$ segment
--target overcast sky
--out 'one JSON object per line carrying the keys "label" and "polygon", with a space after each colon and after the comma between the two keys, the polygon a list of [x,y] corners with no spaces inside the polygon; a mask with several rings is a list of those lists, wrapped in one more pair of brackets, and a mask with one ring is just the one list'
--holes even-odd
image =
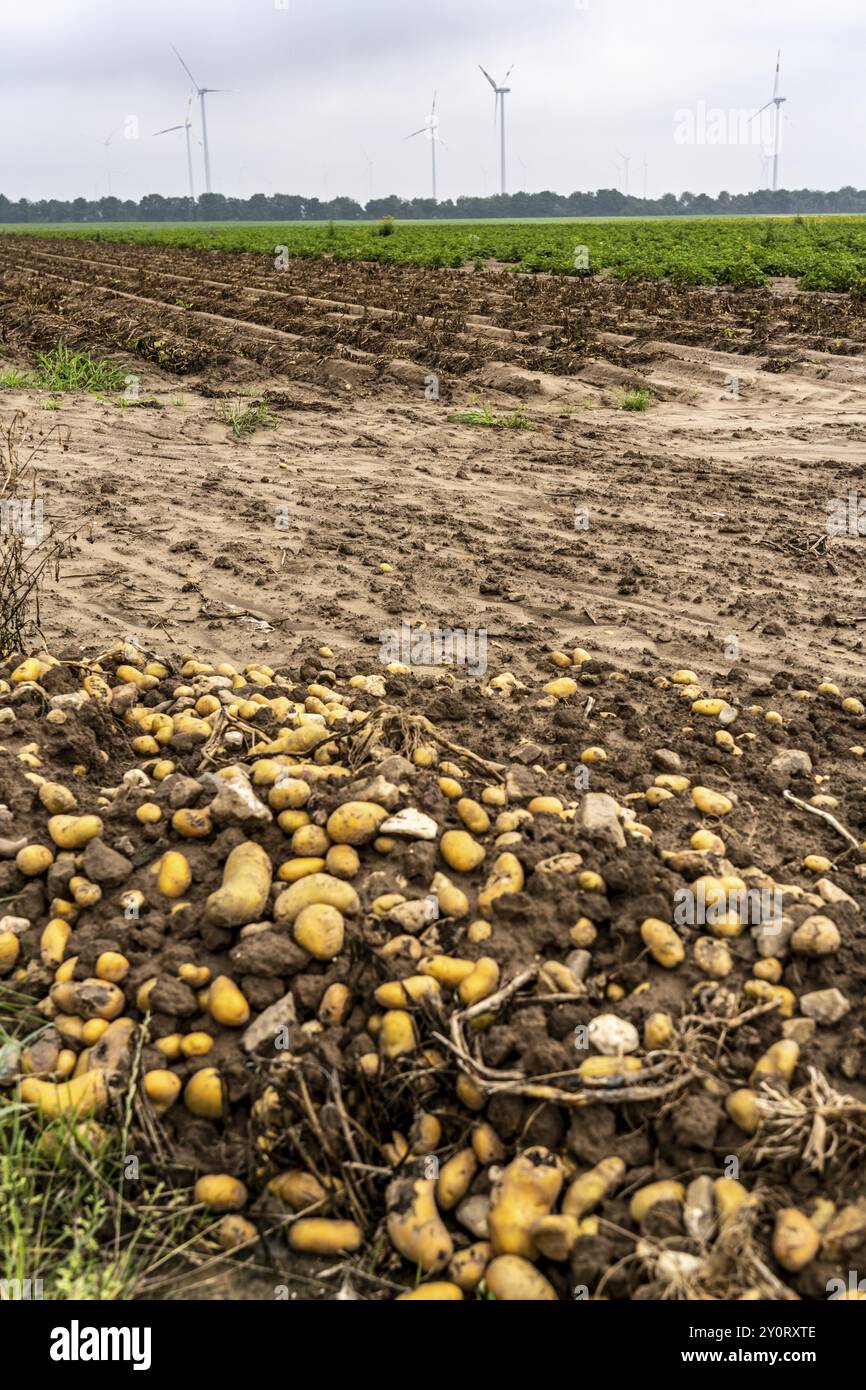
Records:
{"label": "overcast sky", "polygon": [[[741,192],[763,186],[761,139],[770,140],[772,128],[756,122],[756,143],[745,143],[736,113],[757,108],[772,96],[776,49],[782,47],[783,130],[780,187],[866,187],[866,3],[862,0],[423,0],[0,0],[0,116],[3,132],[0,190],[11,198],[102,196],[109,190],[103,141],[115,131],[109,150],[112,191],[120,197],[188,191],[183,132],[153,138],[153,132],[184,119],[190,84],[168,45],[174,41],[199,83],[233,90],[207,98],[214,191],[246,196],[258,191],[366,197],[381,194],[428,195],[430,191],[430,147],[426,137],[403,138],[425,123],[434,89],[439,92],[439,197],[499,191],[498,134],[493,127],[493,94],[476,66],[481,62],[499,81],[514,63],[507,103],[508,191],[551,188],[563,192],[625,185],[617,150],[630,155],[629,191],[641,194],[647,158],[647,192]],[[202,150],[194,143],[196,191],[202,191]],[[696,143],[702,134],[725,143]]]}

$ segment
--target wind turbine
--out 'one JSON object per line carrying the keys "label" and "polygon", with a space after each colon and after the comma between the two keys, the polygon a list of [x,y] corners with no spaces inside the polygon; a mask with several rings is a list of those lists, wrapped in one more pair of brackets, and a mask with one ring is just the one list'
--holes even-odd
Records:
{"label": "wind turbine", "polygon": [[108,196],[112,197],[111,169],[109,148],[116,132],[116,128],[105,140],[101,142],[105,151]]}
{"label": "wind turbine", "polygon": [[749,120],[753,120],[771,106],[775,106],[774,121],[772,179],[772,191],[778,190],[778,170],[781,134],[781,106],[787,99],[779,96],[780,74],[780,58],[781,50],[778,49],[773,92],[771,99],[755,112]]}
{"label": "wind turbine", "polygon": [[506,84],[514,65],[509,68],[501,86],[497,84],[487,71],[479,63],[479,68],[494,91],[494,126],[498,114],[500,118],[501,150],[501,194],[506,196],[506,147],[505,124],[505,96],[512,90]]}
{"label": "wind turbine", "polygon": [[648,160],[647,162],[646,152],[644,154],[644,158],[641,167],[643,175],[643,200],[647,201]]}
{"label": "wind turbine", "polygon": [[374,163],[364,148],[361,149],[365,160],[367,169],[368,185],[369,201],[373,200],[373,177]]}
{"label": "wind turbine", "polygon": [[437,95],[434,91],[431,111],[423,126],[405,138],[412,139],[419,135],[424,134],[431,144],[432,172],[432,194],[433,202],[437,203],[437,187],[436,148],[437,142],[442,143],[438,134],[438,118],[436,114],[436,107]]}
{"label": "wind turbine", "polygon": [[210,162],[206,114],[206,107],[205,98],[207,94],[223,92],[228,89],[213,89],[205,87],[199,87],[190,70],[176,48],[171,44],[172,49],[191,81],[200,101],[205,180],[205,193],[212,193]]}
{"label": "wind turbine", "polygon": [[623,154],[621,151],[616,151],[623,163],[624,169],[624,196],[629,197],[629,166],[632,156]]}
{"label": "wind turbine", "polygon": [[154,133],[154,136],[181,130],[185,131],[190,198],[194,200],[195,196],[192,159],[190,134],[191,128],[190,111],[193,97],[190,93],[185,120],[183,124],[170,127]]}

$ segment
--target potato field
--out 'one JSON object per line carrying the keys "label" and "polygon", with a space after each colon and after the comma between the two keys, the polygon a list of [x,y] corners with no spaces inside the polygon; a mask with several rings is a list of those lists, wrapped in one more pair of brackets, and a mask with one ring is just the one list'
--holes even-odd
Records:
{"label": "potato field", "polygon": [[866,1254],[866,244],[863,218],[628,222],[15,229],[0,242],[0,1279],[38,1278],[47,1300],[577,1301],[585,1333],[596,1303],[862,1300]]}

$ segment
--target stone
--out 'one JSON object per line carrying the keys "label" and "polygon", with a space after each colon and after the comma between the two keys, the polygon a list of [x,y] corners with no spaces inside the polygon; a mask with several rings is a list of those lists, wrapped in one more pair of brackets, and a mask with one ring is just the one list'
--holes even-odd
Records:
{"label": "stone", "polygon": [[273,818],[272,813],[256,795],[247,777],[237,771],[232,777],[218,777],[213,774],[206,774],[202,781],[216,788],[216,795],[207,808],[213,820],[219,823],[230,822],[270,822]]}
{"label": "stone", "polygon": [[613,797],[605,793],[588,792],[582,797],[575,820],[576,829],[579,833],[592,840],[603,842],[615,849],[624,849],[626,842],[625,835],[617,815],[617,804]]}
{"label": "stone", "polygon": [[565,960],[565,964],[575,978],[581,982],[585,979],[591,963],[591,953],[585,950],[579,949],[570,953]]}
{"label": "stone", "polygon": [[243,939],[228,953],[231,961],[240,973],[270,977],[285,977],[295,975],[309,963],[309,956],[287,935],[271,930],[264,930]]}
{"label": "stone", "polygon": [[535,795],[537,787],[537,774],[533,773],[531,769],[519,763],[514,763],[507,768],[505,776],[505,789],[509,801],[517,801],[529,799]]}
{"label": "stone", "polygon": [[390,817],[379,825],[378,830],[379,835],[393,835],[431,841],[439,836],[439,827],[433,818],[414,808],[404,808],[395,815]]}
{"label": "stone", "polygon": [[680,757],[675,751],[667,749],[656,749],[652,756],[652,765],[659,771],[665,773],[680,773],[682,769],[682,761]]}
{"label": "stone", "polygon": [[636,1051],[640,1044],[639,1033],[634,1025],[614,1014],[601,1014],[590,1020],[587,1031],[589,1040],[592,1046],[603,1055],[612,1057],[630,1054]]}
{"label": "stone", "polygon": [[812,1041],[816,1031],[816,1024],[813,1018],[795,1018],[783,1021],[782,1032],[783,1037],[794,1041],[801,1047]]}
{"label": "stone", "polygon": [[837,903],[844,904],[849,907],[855,912],[859,913],[860,909],[858,904],[850,895],[827,878],[820,878],[814,886],[823,903]]}
{"label": "stone", "polygon": [[799,1003],[801,1011],[805,1017],[828,1026],[836,1023],[849,1012],[851,1005],[845,995],[837,987],[815,991],[800,996]]}
{"label": "stone", "polygon": [[473,1195],[463,1199],[458,1206],[455,1213],[458,1222],[477,1240],[486,1240],[489,1235],[488,1218],[492,1200],[486,1195]]}
{"label": "stone", "polygon": [[780,789],[786,789],[792,779],[797,776],[807,776],[812,770],[812,763],[809,754],[802,750],[796,749],[786,749],[777,755],[768,765],[767,772],[769,777],[776,787]]}
{"label": "stone", "polygon": [[247,1028],[241,1038],[242,1047],[249,1053],[257,1051],[260,1046],[266,1042],[273,1044],[279,1030],[293,1026],[298,1021],[293,993],[288,992],[259,1015]]}
{"label": "stone", "polygon": [[101,885],[118,886],[124,883],[133,871],[133,865],[130,860],[107,845],[100,838],[90,839],[82,857],[82,869],[87,879]]}
{"label": "stone", "polygon": [[439,905],[435,895],[431,894],[424,898],[408,901],[397,905],[387,913],[387,921],[399,927],[406,932],[412,934],[422,931],[425,926],[439,918]]}

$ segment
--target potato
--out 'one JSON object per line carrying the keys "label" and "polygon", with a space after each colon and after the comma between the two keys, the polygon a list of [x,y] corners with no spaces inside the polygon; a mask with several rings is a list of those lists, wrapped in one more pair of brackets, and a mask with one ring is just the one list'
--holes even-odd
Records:
{"label": "potato", "polygon": [[504,852],[494,861],[491,872],[484,887],[478,896],[477,909],[481,918],[490,919],[493,903],[501,896],[522,891],[525,880],[524,870],[521,863],[512,852]]}
{"label": "potato", "polygon": [[448,1273],[452,1282],[465,1292],[471,1292],[479,1283],[492,1256],[490,1243],[482,1240],[456,1252],[449,1264]]}
{"label": "potato", "polygon": [[558,700],[566,700],[574,696],[578,689],[577,681],[570,677],[558,677],[543,686],[544,693]]}
{"label": "potato", "polygon": [[751,1205],[752,1199],[746,1188],[738,1180],[722,1177],[714,1180],[713,1184],[715,1200],[721,1228],[730,1225],[742,1208],[747,1204]]}
{"label": "potato", "polygon": [[484,1276],[485,1285],[497,1301],[556,1301],[557,1296],[552,1285],[527,1259],[511,1254],[504,1254],[493,1259],[486,1269]]}
{"label": "potato", "polygon": [[197,839],[204,838],[211,834],[213,829],[213,824],[207,808],[199,810],[186,807],[175,811],[172,817],[172,827],[176,833],[184,838]]}
{"label": "potato", "polygon": [[796,1010],[797,1002],[797,997],[791,990],[784,986],[774,984],[763,979],[758,978],[744,982],[744,993],[748,998],[766,1002],[776,1002],[779,1014],[783,1018],[791,1018]]}
{"label": "potato", "polygon": [[76,816],[64,814],[50,816],[47,825],[49,835],[59,848],[69,850],[82,849],[93,839],[101,835],[103,830],[103,823],[99,816],[93,815]]}
{"label": "potato", "polygon": [[761,1116],[757,1103],[758,1099],[757,1094],[753,1089],[743,1087],[731,1092],[725,1100],[725,1108],[732,1121],[747,1135],[752,1135],[756,1133],[760,1125]]}
{"label": "potato", "polygon": [[284,862],[278,869],[277,877],[280,882],[293,883],[310,874],[325,871],[326,861],[323,857],[309,856],[301,856]]}
{"label": "potato", "polygon": [[572,1249],[580,1235],[580,1224],[575,1217],[563,1214],[552,1214],[536,1219],[531,1228],[531,1235],[534,1243],[541,1255],[555,1261],[564,1261],[568,1259]]}
{"label": "potato", "polygon": [[54,854],[50,849],[39,844],[31,844],[19,850],[15,857],[15,863],[21,873],[28,877],[34,877],[43,874],[51,865],[54,861]]}
{"label": "potato", "polygon": [[706,697],[695,700],[691,706],[693,712],[700,715],[716,717],[724,710],[730,707],[728,701],[721,698],[713,697]]}
{"label": "potato", "polygon": [[214,1043],[213,1037],[209,1034],[202,1031],[194,1031],[180,1038],[178,1053],[185,1057],[194,1057],[206,1055],[212,1050]]}
{"label": "potato", "polygon": [[436,895],[440,916],[447,918],[460,919],[468,914],[470,906],[468,897],[444,874],[436,872],[431,883],[432,890]]}
{"label": "potato", "polygon": [[208,1010],[216,1022],[227,1027],[243,1027],[250,1019],[250,1007],[242,992],[230,978],[224,975],[215,977],[210,986],[208,996]]}
{"label": "potato", "polygon": [[334,844],[328,849],[325,859],[325,868],[329,874],[341,879],[351,879],[358,873],[360,866],[360,858],[357,852],[352,846],[344,844]]}
{"label": "potato", "polygon": [[480,1164],[486,1166],[495,1163],[500,1163],[506,1158],[506,1148],[499,1136],[491,1124],[485,1121],[479,1123],[473,1128],[471,1140],[473,1150]]}
{"label": "potato", "polygon": [[553,1154],[543,1147],[535,1146],[524,1151],[503,1170],[491,1193],[491,1204],[488,1221],[490,1239],[494,1253],[519,1255],[531,1260],[537,1257],[537,1250],[530,1232],[534,1221],[550,1213],[562,1185],[562,1173]]}
{"label": "potato", "polygon": [[376,837],[379,825],[390,815],[387,809],[376,803],[363,801],[348,801],[337,807],[330,815],[327,822],[327,832],[331,841],[337,844],[360,845],[366,844]]}
{"label": "potato", "polygon": [[41,935],[40,942],[40,957],[43,964],[50,966],[59,966],[65,956],[71,929],[68,923],[59,917],[49,920]]}
{"label": "potato", "polygon": [[386,1196],[388,1212],[387,1221],[388,1236],[398,1253],[425,1273],[436,1273],[448,1264],[454,1254],[452,1239],[439,1214],[435,1197],[436,1180],[423,1176],[423,1159],[418,1164],[408,1165],[404,1174],[389,1183]]}
{"label": "potato", "polygon": [[436,1187],[436,1199],[438,1207],[442,1210],[450,1210],[458,1204],[466,1194],[477,1168],[477,1159],[473,1148],[465,1148],[460,1150],[441,1166]]}
{"label": "potato", "polygon": [[205,908],[205,917],[208,922],[223,927],[238,927],[261,919],[268,901],[272,877],[272,866],[269,854],[255,841],[245,841],[231,851],[225,863],[222,886],[208,897]]}
{"label": "potato", "polygon": [[642,1070],[643,1064],[641,1058],[633,1056],[599,1056],[595,1055],[587,1058],[579,1064],[578,1070],[581,1077],[588,1079],[597,1078],[608,1078]]}
{"label": "potato", "polygon": [[41,1119],[51,1121],[61,1116],[72,1115],[78,1118],[85,1118],[103,1112],[108,1104],[109,1096],[103,1072],[95,1069],[86,1072],[70,1081],[57,1084],[35,1078],[26,1078],[20,1084],[20,1098],[24,1103],[37,1105]]}
{"label": "potato", "polygon": [[163,1114],[174,1104],[180,1093],[182,1085],[181,1079],[174,1073],[166,1069],[156,1068],[145,1073],[143,1079],[143,1089],[157,1114]]}
{"label": "potato", "polygon": [[25,658],[11,673],[10,680],[16,683],[23,682],[37,682],[42,671],[41,663],[35,658]]}
{"label": "potato", "polygon": [[425,956],[418,963],[419,974],[428,975],[447,988],[456,989],[463,980],[472,973],[477,962],[464,960],[458,957],[442,955]]}
{"label": "potato", "polygon": [[268,795],[268,803],[272,810],[278,813],[288,809],[301,809],[308,803],[311,793],[311,787],[304,779],[290,777],[284,777],[273,785]]}
{"label": "potato", "polygon": [[193,1200],[215,1211],[237,1211],[245,1205],[247,1200],[247,1189],[241,1181],[232,1176],[224,1174],[200,1176],[194,1187]]}
{"label": "potato", "polygon": [[353,1253],[359,1249],[363,1240],[363,1234],[361,1229],[354,1221],[313,1217],[299,1219],[289,1228],[289,1245],[293,1251],[323,1255],[334,1255],[342,1253]]}
{"label": "potato", "polygon": [[720,817],[729,813],[733,808],[733,802],[724,795],[702,786],[695,786],[692,790],[692,800],[697,809],[704,814]]}
{"label": "potato", "polygon": [[490,818],[483,806],[471,798],[463,797],[457,801],[456,809],[459,817],[468,831],[474,834],[484,834],[490,829]]}
{"label": "potato", "polygon": [[319,1005],[317,1015],[318,1020],[325,1026],[335,1026],[344,1022],[350,1001],[350,991],[345,984],[336,982],[327,987]]}
{"label": "potato", "polygon": [[300,857],[324,857],[331,844],[331,839],[323,828],[314,824],[306,824],[295,830],[292,836],[291,846],[294,854]]}
{"label": "potato", "polygon": [[656,1011],[649,1016],[644,1023],[643,1037],[644,1047],[648,1052],[666,1047],[673,1037],[674,1033],[673,1019],[669,1013],[661,1011]]}
{"label": "potato", "polygon": [[414,1289],[398,1295],[395,1301],[459,1301],[463,1299],[463,1290],[457,1283],[443,1281],[430,1281],[419,1285]]}
{"label": "potato", "polygon": [[51,1000],[62,1013],[76,1016],[82,1019],[101,1018],[111,1021],[119,1017],[125,1005],[125,994],[116,984],[96,978],[89,978],[82,981],[69,981],[54,985],[50,992]]}
{"label": "potato", "polygon": [[224,1216],[217,1229],[217,1238],[221,1248],[227,1252],[249,1244],[253,1241],[258,1239],[258,1232],[256,1226],[250,1221],[234,1212]]}
{"label": "potato", "polygon": [[667,969],[673,969],[683,961],[685,952],[683,944],[673,927],[659,919],[648,918],[642,923],[640,934],[651,955],[660,965]]}
{"label": "potato", "polygon": [[645,1218],[652,1206],[661,1201],[670,1201],[683,1202],[685,1198],[685,1188],[682,1183],[670,1180],[662,1180],[641,1187],[633,1195],[630,1204],[630,1213],[632,1220],[639,1225]]}
{"label": "potato", "polygon": [[385,1058],[392,1060],[414,1051],[417,1046],[413,1021],[409,1013],[401,1009],[387,1010],[383,1017],[379,1037],[380,1051]]}
{"label": "potato", "polygon": [[214,1119],[222,1118],[226,1104],[224,1083],[218,1070],[213,1067],[206,1067],[194,1072],[187,1082],[184,1091],[184,1103],[191,1113],[201,1118]]}
{"label": "potato", "polygon": [[267,1184],[268,1190],[297,1213],[324,1200],[327,1195],[326,1191],[314,1174],[301,1170],[289,1170],[273,1176]]}
{"label": "potato", "polygon": [[458,987],[458,995],[463,1006],[469,1007],[494,993],[498,985],[500,973],[497,961],[491,957],[479,957],[471,973],[462,980]]}
{"label": "potato", "polygon": [[813,957],[819,957],[835,953],[841,945],[841,935],[835,923],[824,915],[817,914],[809,917],[796,928],[790,938],[790,948],[795,954]]}
{"label": "potato", "polygon": [[130,967],[130,962],[124,955],[115,951],[107,951],[101,953],[97,959],[95,967],[95,974],[97,978],[116,984],[120,983],[128,974]]}
{"label": "potato", "polygon": [[192,876],[189,862],[182,853],[175,851],[168,851],[162,856],[157,877],[157,891],[165,897],[174,898],[179,898],[186,892],[190,885]]}
{"label": "potato", "polygon": [[752,1071],[750,1079],[753,1085],[766,1077],[780,1077],[788,1082],[792,1079],[799,1059],[799,1045],[792,1039],[782,1039],[771,1045],[757,1061]]}
{"label": "potato", "polygon": [[356,914],[360,909],[360,902],[356,891],[349,883],[328,874],[318,873],[309,875],[294,883],[277,897],[274,907],[274,920],[278,923],[293,923],[303,909],[313,904],[323,904],[335,908],[345,916]]}
{"label": "potato", "polygon": [[344,920],[342,914],[335,907],[322,903],[312,903],[300,910],[294,922],[294,938],[298,945],[316,960],[325,961],[333,960],[341,952],[344,942]]}
{"label": "potato", "polygon": [[562,1214],[576,1218],[581,1218],[593,1209],[621,1183],[626,1171],[626,1164],[617,1156],[609,1156],[573,1181],[567,1190],[562,1203]]}
{"label": "potato", "polygon": [[457,872],[470,872],[483,862],[486,852],[483,846],[477,843],[467,831],[449,830],[442,835],[439,847],[441,856],[451,869]]}

